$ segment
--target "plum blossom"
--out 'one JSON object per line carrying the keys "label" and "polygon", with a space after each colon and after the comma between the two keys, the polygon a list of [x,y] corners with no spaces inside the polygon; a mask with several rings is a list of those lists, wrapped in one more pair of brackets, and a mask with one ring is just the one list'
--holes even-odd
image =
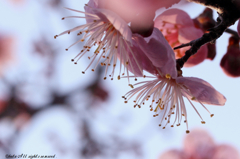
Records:
{"label": "plum blossom", "polygon": [[[83,74],[88,70],[95,60],[97,61],[95,65],[92,69],[93,72],[99,63],[103,66],[106,66],[104,79],[107,79],[106,75],[109,67],[112,65],[112,71],[110,76],[113,77],[115,72],[115,68],[117,63],[117,56],[120,56],[120,61],[124,66],[123,70],[120,66],[120,69],[118,77],[120,78],[120,73],[125,70],[128,74],[128,69],[133,64],[130,62],[130,56],[134,59],[136,64],[139,66],[135,56],[132,52],[131,48],[132,44],[132,33],[128,25],[122,18],[112,11],[106,9],[102,9],[100,3],[96,0],[90,0],[88,4],[85,7],[85,12],[77,10],[66,8],[75,12],[84,14],[86,16],[73,16],[65,17],[62,19],[71,18],[81,18],[86,19],[87,23],[66,31],[60,34],[55,36],[56,39],[58,36],[76,31],[78,31],[77,35],[84,34],[82,38],[76,42],[66,49],[67,50],[74,45],[80,42],[86,41],[86,42],[83,48],[72,61],[76,64],[79,60],[95,46],[97,47],[94,52],[93,55],[88,57],[91,62],[84,71],[82,71]],[[105,59],[104,62],[100,62],[101,59]]]}
{"label": "plum blossom", "polygon": [[210,159],[240,159],[239,153],[233,146],[225,144],[219,144],[221,145],[216,144],[212,137],[209,134],[209,133],[203,130],[199,129],[194,129],[191,133],[186,136],[184,140],[184,148],[181,150],[172,149],[165,152],[158,158],[161,159]]}
{"label": "plum blossom", "polygon": [[227,52],[223,57],[221,61],[220,65],[225,74],[231,77],[240,77],[240,54],[239,39],[234,37],[231,37],[229,40],[229,44]]}
{"label": "plum blossom", "polygon": [[164,8],[168,8],[177,3],[181,1],[179,0],[113,0],[99,0],[100,3],[103,8],[106,9],[113,11],[116,13],[127,22],[131,22],[131,28],[134,33],[136,33],[140,34],[144,36],[150,36],[153,28],[153,20],[155,16],[155,12],[157,9]]}
{"label": "plum blossom", "polygon": [[[146,81],[137,83],[132,86],[134,89],[126,93],[123,97],[126,103],[132,98],[136,95],[134,102],[135,103],[134,107],[140,107],[146,103],[144,102],[150,101],[150,111],[154,112],[154,117],[161,115],[161,118],[159,126],[163,125],[163,129],[165,129],[167,124],[172,121],[171,127],[174,127],[175,123],[178,127],[183,119],[183,117],[187,127],[187,133],[189,133],[188,126],[187,113],[186,106],[184,102],[183,97],[187,97],[186,98],[202,120],[201,123],[206,124],[197,110],[192,101],[195,101],[199,103],[209,112],[211,117],[214,116],[209,111],[203,104],[219,105],[224,105],[227,99],[220,93],[216,90],[207,82],[201,79],[193,77],[182,77],[182,72],[176,70],[176,61],[174,57],[174,53],[162,34],[159,30],[155,28],[151,37],[143,39],[149,44],[145,46],[140,36],[136,41],[143,45],[138,46],[143,50],[138,54],[145,54],[149,59],[148,63],[143,64],[145,61],[142,62],[142,66],[144,70],[152,74],[154,76],[145,76],[143,77],[153,79]],[[161,40],[161,44],[166,44],[158,46],[154,38],[156,37]],[[161,61],[162,57],[165,59]]]}
{"label": "plum blossom", "polygon": [[[162,31],[163,34],[171,46],[173,48],[180,45],[184,43],[187,43],[191,41],[201,37],[203,35],[203,31],[195,27],[193,21],[187,13],[181,10],[177,9],[170,9],[157,16],[157,17],[154,22],[154,27],[155,27]],[[198,51],[195,55],[191,56],[184,66],[186,67],[190,67],[198,64],[202,62],[206,59],[208,54],[207,47],[208,46],[204,45]],[[181,48],[174,51],[175,53],[176,58],[180,58],[185,55],[186,50],[190,49],[188,48],[190,47],[183,47],[185,48]]]}
{"label": "plum blossom", "polygon": [[14,61],[13,53],[14,45],[14,38],[10,36],[4,35],[0,35],[0,77],[1,75],[4,71],[5,70],[7,65],[8,65],[12,62]]}

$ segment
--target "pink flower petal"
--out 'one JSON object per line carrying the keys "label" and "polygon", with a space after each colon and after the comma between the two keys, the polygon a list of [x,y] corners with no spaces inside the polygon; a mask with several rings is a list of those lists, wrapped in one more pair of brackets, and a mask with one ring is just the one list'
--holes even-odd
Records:
{"label": "pink flower petal", "polygon": [[[129,60],[130,64],[128,66],[128,70],[134,74],[136,76],[140,77],[144,76],[142,74],[143,69],[146,69],[150,71],[154,70],[154,68],[151,61],[147,58],[143,51],[139,48],[135,41],[133,41],[133,46],[131,48],[132,52],[132,54],[128,48],[128,54],[130,61]],[[147,67],[148,68],[144,68],[143,63],[146,62],[148,63]],[[137,64],[136,62],[137,60]],[[144,66],[146,67],[146,65]]]}
{"label": "pink flower petal", "polygon": [[[126,53],[129,58],[128,70],[134,74],[134,75],[138,77],[142,77],[143,76],[142,71],[143,73],[143,70],[147,71],[153,74],[156,74],[156,68],[145,54],[141,48],[139,46],[139,39],[143,39],[140,41],[142,42],[141,45],[147,45],[146,41],[144,41],[143,37],[137,34],[133,34],[133,42],[131,48],[131,52],[128,48]],[[120,50],[118,52],[118,57],[120,60],[120,54]],[[117,49],[121,49],[122,48],[119,48]],[[128,47],[126,46],[125,46],[126,48]],[[124,56],[126,56],[125,54]]]}
{"label": "pink flower petal", "polygon": [[[203,34],[202,30],[198,29],[194,27],[187,27],[183,28],[180,28],[179,31],[178,39],[180,43],[187,43],[191,41],[201,37]],[[184,67],[191,67],[196,65],[202,62],[206,59],[208,54],[208,50],[207,45],[205,45],[201,47],[196,54],[190,57],[188,61],[184,64]],[[184,56],[186,50],[187,50],[191,47],[187,47],[187,48],[180,49],[181,55],[181,57]]]}
{"label": "pink flower petal", "polygon": [[161,32],[156,28],[154,28],[152,35],[149,37],[144,39],[148,42],[149,47],[143,47],[143,49],[145,53],[152,62],[154,66],[158,67],[164,75],[169,74],[170,74],[172,78],[176,78],[177,77],[176,62],[175,55],[171,47],[166,40]]}
{"label": "pink flower petal", "polygon": [[123,19],[113,12],[109,10],[103,9],[93,9],[93,10],[99,17],[100,18],[104,20],[102,21],[106,21],[106,19],[114,26],[116,30],[118,30],[127,41],[132,42],[132,33],[128,25]]}
{"label": "pink flower petal", "polygon": [[[93,13],[94,14],[93,8],[94,9],[95,9],[99,7],[98,2],[98,0],[89,0],[88,4],[86,5],[89,5],[84,7],[86,13]],[[86,22],[89,23],[93,22],[93,20],[92,19],[88,19],[86,18]],[[86,14],[86,17],[89,17],[90,17],[90,16]]]}
{"label": "pink flower petal", "polygon": [[164,21],[169,23],[176,24],[184,26],[189,26],[187,27],[194,26],[193,22],[189,15],[185,12],[179,9],[170,9],[157,16],[157,17],[154,22],[155,24],[154,26],[158,28],[161,26],[161,21]]}
{"label": "pink flower petal", "polygon": [[193,96],[198,99],[198,100],[204,104],[219,105],[224,105],[226,101],[226,98],[220,93],[216,90],[215,90],[213,86],[212,86],[207,82],[201,79],[193,77],[179,77],[175,80],[178,84],[182,84],[188,88],[192,96]]}
{"label": "pink flower petal", "polygon": [[193,158],[199,159],[208,158],[210,159],[214,151],[214,149],[215,145],[213,140],[211,136],[205,131],[200,129],[194,129],[196,130],[192,130],[185,138],[184,143],[184,149],[186,153],[187,154]]}
{"label": "pink flower petal", "polygon": [[198,38],[202,37],[203,33],[204,35],[203,31],[194,27],[183,27],[185,28],[180,28],[179,31],[178,40],[179,38],[180,43],[187,43]]}
{"label": "pink flower petal", "polygon": [[240,35],[240,21],[239,19],[237,28],[238,32],[239,37]]}
{"label": "pink flower petal", "polygon": [[185,156],[184,152],[177,150],[170,150],[166,152],[161,155],[158,159],[186,159],[186,154]]}
{"label": "pink flower petal", "polygon": [[204,61],[207,57],[208,53],[208,50],[207,45],[205,45],[201,47],[196,54],[190,57],[188,61],[184,64],[184,67],[191,67],[199,64]]}
{"label": "pink flower petal", "polygon": [[217,146],[214,154],[212,158],[213,159],[240,159],[240,156],[238,151],[233,147],[229,145],[221,145]]}

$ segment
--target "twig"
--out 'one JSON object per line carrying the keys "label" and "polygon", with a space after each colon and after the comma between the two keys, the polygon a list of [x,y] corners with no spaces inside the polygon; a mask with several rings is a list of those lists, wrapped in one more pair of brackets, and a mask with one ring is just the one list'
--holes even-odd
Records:
{"label": "twig", "polygon": [[179,46],[174,48],[175,49],[181,48],[187,46],[191,46],[191,48],[185,52],[185,55],[181,58],[177,59],[177,69],[180,71],[186,61],[200,49],[201,46],[210,42],[215,42],[216,38],[217,39],[226,31],[233,33],[229,30],[227,30],[228,27],[232,25],[240,18],[240,14],[238,6],[234,4],[232,0],[190,0],[188,1],[198,3],[203,5],[217,10],[219,14],[217,25],[213,28],[209,29],[209,33],[206,33],[201,37],[186,44],[183,44]]}

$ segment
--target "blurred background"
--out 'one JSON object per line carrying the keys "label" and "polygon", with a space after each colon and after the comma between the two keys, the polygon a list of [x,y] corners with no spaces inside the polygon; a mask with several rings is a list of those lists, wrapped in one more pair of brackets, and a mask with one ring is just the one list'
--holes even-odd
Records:
{"label": "blurred background", "polygon": [[[89,71],[84,74],[80,73],[85,69],[89,62],[86,57],[82,58],[78,64],[74,65],[71,61],[83,46],[81,42],[67,51],[64,50],[79,38],[70,34],[54,39],[53,36],[66,30],[85,23],[85,19],[68,19],[62,22],[61,17],[77,14],[62,8],[67,7],[84,11],[84,6],[89,0],[0,0],[0,7],[0,125],[0,159],[4,159],[6,154],[55,155],[59,159],[76,159],[80,158],[107,159],[117,158],[122,159],[146,158],[151,159],[158,158],[160,154],[169,149],[182,147],[186,128],[184,124],[179,127],[168,127],[164,130],[158,126],[160,118],[153,118],[153,112],[149,112],[149,106],[134,109],[131,102],[125,104],[121,96],[131,89],[127,84],[127,80],[103,80],[103,68],[99,67],[95,72]],[[226,52],[230,35],[226,33],[216,42],[217,54],[213,61],[207,60],[196,66],[183,69],[183,75],[202,78],[210,83],[228,99],[225,106],[206,106],[215,115],[212,119],[200,104],[195,104],[207,124],[202,125],[201,121],[191,105],[187,102],[189,129],[200,128],[204,129],[212,135],[216,143],[225,143],[231,145],[240,151],[240,99],[240,78],[233,78],[226,76],[220,67],[221,58]],[[203,6],[183,2],[172,7],[184,9],[193,19],[205,10]],[[236,30],[237,24],[230,28]],[[217,14],[214,10],[214,17],[216,20]]]}

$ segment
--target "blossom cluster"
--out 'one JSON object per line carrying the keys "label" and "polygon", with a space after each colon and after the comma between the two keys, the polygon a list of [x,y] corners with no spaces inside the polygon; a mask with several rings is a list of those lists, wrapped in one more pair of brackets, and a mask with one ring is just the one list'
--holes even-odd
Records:
{"label": "blossom cluster", "polygon": [[[125,0],[117,0],[113,2],[110,0],[90,0],[86,5],[83,11],[67,8],[69,10],[83,15],[63,17],[62,19],[73,18],[81,18],[86,19],[86,23],[75,27],[55,36],[56,38],[64,34],[69,34],[74,32],[82,38],[66,49],[68,51],[70,47],[80,42],[85,42],[82,49],[72,61],[76,64],[82,58],[93,48],[93,55],[88,56],[90,63],[82,73],[84,74],[88,69],[95,71],[98,65],[105,66],[105,74],[104,79],[107,79],[110,67],[111,69],[109,76],[113,79],[116,75],[118,80],[122,77],[128,78],[129,85],[133,88],[123,96],[126,104],[130,99],[134,99],[135,107],[140,107],[150,100],[150,111],[154,112],[154,117],[160,116],[160,125],[164,130],[169,123],[172,127],[180,125],[183,119],[187,127],[186,132],[189,134],[187,110],[184,98],[189,102],[201,119],[201,123],[205,125],[205,122],[194,105],[194,101],[198,103],[209,112],[211,118],[214,115],[208,110],[204,104],[217,105],[224,105],[227,99],[209,83],[201,79],[194,77],[183,77],[181,69],[177,67],[176,59],[184,56],[186,49],[173,50],[173,48],[181,44],[189,42],[202,36],[204,31],[196,26],[193,20],[184,11],[177,9],[169,9],[158,16],[154,19],[156,9],[164,7],[167,8],[180,0],[166,1],[148,0],[150,1],[133,0],[129,1]],[[205,44],[201,49],[186,62],[184,66],[190,67],[200,63],[208,57],[208,48]],[[130,79],[135,77],[135,81],[141,77],[146,79],[146,81],[134,84],[130,84]],[[120,10],[121,6],[126,6],[124,10]],[[152,75],[144,75],[145,71]],[[118,64],[120,69],[116,70]]]}
{"label": "blossom cluster", "polygon": [[163,153],[158,159],[240,159],[240,155],[236,148],[230,145],[226,144],[216,144],[214,140],[210,135],[209,133],[204,130],[198,129],[194,129],[191,134],[187,135],[184,140],[183,149],[171,149]]}

